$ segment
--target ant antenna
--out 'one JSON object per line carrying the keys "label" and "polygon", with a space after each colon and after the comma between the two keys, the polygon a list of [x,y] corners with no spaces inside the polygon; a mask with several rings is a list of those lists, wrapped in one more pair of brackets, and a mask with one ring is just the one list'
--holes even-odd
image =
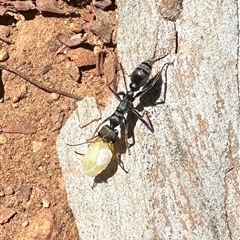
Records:
{"label": "ant antenna", "polygon": [[96,138],[99,136],[95,136],[91,138],[85,142],[76,144],[70,144],[66,143],[67,146],[78,146],[86,144],[94,143]]}
{"label": "ant antenna", "polygon": [[159,60],[164,58],[170,54],[168,53],[167,53],[164,55],[160,57],[156,58],[155,57],[155,52],[154,55],[150,60],[154,63]]}

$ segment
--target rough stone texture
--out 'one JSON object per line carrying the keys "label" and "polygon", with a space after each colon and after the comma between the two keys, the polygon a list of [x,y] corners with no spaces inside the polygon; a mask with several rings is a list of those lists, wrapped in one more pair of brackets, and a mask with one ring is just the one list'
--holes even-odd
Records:
{"label": "rough stone texture", "polygon": [[[131,149],[131,156],[127,153],[122,155],[122,159],[129,174],[125,174],[120,168],[107,184],[100,184],[91,190],[92,179],[82,173],[81,162],[82,156],[74,154],[74,150],[84,153],[87,146],[70,147],[65,144],[83,142],[94,132],[98,123],[94,122],[82,129],[79,128],[78,117],[73,113],[63,128],[57,142],[59,157],[65,179],[69,202],[75,216],[81,239],[142,239],[146,240],[159,239],[236,239],[240,236],[239,179],[239,96],[238,67],[238,27],[237,2],[229,0],[223,2],[213,1],[183,1],[183,9],[176,23],[164,20],[158,12],[158,6],[155,1],[119,1],[118,55],[128,76],[141,61],[153,56],[155,49],[157,56],[169,51],[170,55],[165,61],[176,59],[173,66],[168,67],[168,82],[166,104],[146,108],[150,113],[155,133],[151,133],[139,120],[134,129],[136,143]],[[118,102],[113,98],[103,113],[103,119],[113,112]],[[178,52],[175,54],[175,31],[178,31]],[[158,71],[162,63],[155,63],[153,73]],[[90,109],[80,109],[84,113]]]}

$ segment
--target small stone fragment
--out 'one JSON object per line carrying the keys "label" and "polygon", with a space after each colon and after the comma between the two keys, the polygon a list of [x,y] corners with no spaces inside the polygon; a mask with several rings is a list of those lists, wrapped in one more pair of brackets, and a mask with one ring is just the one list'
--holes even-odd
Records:
{"label": "small stone fragment", "polygon": [[32,191],[32,188],[29,186],[24,184],[24,185],[21,186],[20,189],[21,196],[27,201],[29,201]]}
{"label": "small stone fragment", "polygon": [[2,127],[2,131],[6,133],[10,133],[27,134],[33,134],[37,132],[37,128],[34,126],[30,124],[21,122],[12,121],[7,124],[7,125]]}
{"label": "small stone fragment", "polygon": [[3,49],[0,49],[0,62],[6,61],[9,57],[9,55],[6,49],[5,48],[1,48]]}
{"label": "small stone fragment", "polygon": [[56,52],[60,46],[57,41],[51,40],[47,41],[46,43],[50,52]]}
{"label": "small stone fragment", "polygon": [[106,22],[101,21],[97,21],[93,20],[90,25],[89,27],[90,31],[96,35],[105,43],[109,43],[111,40],[113,29],[110,23],[106,21]]}
{"label": "small stone fragment", "polygon": [[14,209],[10,208],[6,208],[2,210],[0,210],[0,224],[2,224],[6,223],[17,213]]}
{"label": "small stone fragment", "polygon": [[74,22],[70,23],[69,27],[71,31],[75,33],[80,33],[83,29],[84,31],[84,29],[83,25],[84,27],[84,22],[83,21],[81,22]]}
{"label": "small stone fragment", "polygon": [[19,101],[25,97],[27,92],[27,88],[26,85],[22,85],[19,90],[16,94],[16,95],[13,99],[13,103],[19,102]]}
{"label": "small stone fragment", "polygon": [[42,201],[43,208],[49,208],[50,204],[50,203],[47,199],[43,198]]}
{"label": "small stone fragment", "polygon": [[57,101],[59,99],[60,95],[56,93],[51,93],[51,96],[52,100]]}
{"label": "small stone fragment", "polygon": [[36,0],[36,5],[38,10],[41,12],[41,11],[46,12],[54,13],[59,14],[65,14],[73,12],[74,11],[69,10],[69,11],[60,10],[62,9],[58,8],[58,4],[56,0]]}
{"label": "small stone fragment", "polygon": [[23,202],[20,206],[19,204],[17,211],[18,209],[18,212],[24,213],[29,206],[30,205],[23,206],[21,206],[25,204]]}
{"label": "small stone fragment", "polygon": [[104,75],[107,81],[107,83],[110,83],[114,78],[116,73],[117,65],[117,59],[116,54],[112,52],[108,52],[105,58],[104,65],[103,64],[104,71]]}
{"label": "small stone fragment", "polygon": [[112,1],[110,0],[93,0],[93,5],[97,7],[102,9],[102,10],[108,7],[112,4]]}
{"label": "small stone fragment", "polygon": [[61,43],[69,47],[75,47],[79,45],[85,41],[86,41],[87,38],[80,33],[74,35],[70,38],[65,35],[61,33],[59,33],[56,37]]}
{"label": "small stone fragment", "polygon": [[172,21],[176,21],[178,18],[181,12],[183,7],[182,6],[182,0],[162,0],[159,7],[159,11],[162,16],[166,19]]}
{"label": "small stone fragment", "polygon": [[79,48],[71,50],[65,55],[69,58],[73,61],[74,61],[77,66],[80,67],[87,66],[91,66],[96,64],[96,56],[92,51],[82,48]]}
{"label": "small stone fragment", "polygon": [[52,115],[51,118],[54,125],[52,129],[52,131],[54,131],[59,130],[62,126],[64,121],[65,113],[62,109],[60,112]]}
{"label": "small stone fragment", "polygon": [[42,148],[43,142],[39,141],[32,141],[32,149],[33,153],[36,153],[37,152]]}
{"label": "small stone fragment", "polygon": [[4,187],[4,191],[5,195],[13,195],[14,194],[14,190],[13,190],[12,186],[9,185]]}
{"label": "small stone fragment", "polygon": [[27,227],[29,224],[29,222],[27,220],[23,222],[22,225],[23,227]]}
{"label": "small stone fragment", "polygon": [[12,3],[14,6],[16,10],[21,11],[27,11],[31,9],[35,9],[36,8],[32,1],[13,1],[13,3]]}
{"label": "small stone fragment", "polygon": [[44,66],[42,70],[42,74],[45,75],[47,73],[51,70],[52,70],[52,65],[50,64],[48,64]]}
{"label": "small stone fragment", "polygon": [[82,15],[82,19],[86,22],[89,22],[93,20],[95,16],[94,15],[93,13],[87,12]]}
{"label": "small stone fragment", "polygon": [[0,145],[2,145],[6,143],[7,141],[5,136],[1,135],[0,136]]}
{"label": "small stone fragment", "polygon": [[[18,103],[14,103],[13,106],[13,108],[19,108],[19,104]],[[13,132],[8,132],[11,133]]]}

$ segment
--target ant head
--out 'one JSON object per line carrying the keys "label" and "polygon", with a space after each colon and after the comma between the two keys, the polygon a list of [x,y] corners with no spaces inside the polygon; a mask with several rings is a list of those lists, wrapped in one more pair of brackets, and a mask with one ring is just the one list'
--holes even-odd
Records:
{"label": "ant head", "polygon": [[110,128],[108,125],[104,125],[98,133],[98,136],[103,139],[103,142],[111,143],[115,143],[118,138],[118,131],[115,129]]}

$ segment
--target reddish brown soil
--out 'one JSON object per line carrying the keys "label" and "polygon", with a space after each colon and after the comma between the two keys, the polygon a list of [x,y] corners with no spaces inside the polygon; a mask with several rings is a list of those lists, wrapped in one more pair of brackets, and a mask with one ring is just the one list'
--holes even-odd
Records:
{"label": "reddish brown soil", "polygon": [[[38,88],[27,81],[12,73],[1,70],[1,88],[5,92],[1,94],[0,113],[0,220],[0,239],[8,240],[23,239],[79,239],[73,215],[67,201],[63,178],[56,151],[56,139],[62,126],[74,109],[76,100],[62,96],[59,98]],[[99,102],[104,102],[109,93],[104,80],[98,76],[96,69],[92,67],[84,69],[82,78],[79,82],[79,70],[75,63],[68,59],[62,54],[56,55],[56,51],[63,45],[56,38],[57,34],[62,33],[68,36],[74,35],[69,28],[70,23],[79,21],[79,17],[63,16],[44,16],[38,13],[29,20],[18,21],[15,27],[8,24],[0,26],[0,36],[6,36],[13,43],[0,42],[2,47],[8,51],[9,59],[3,63],[16,69],[50,87],[60,89],[82,97],[91,95],[97,97]],[[96,89],[104,89],[102,93],[96,95]],[[51,66],[47,73],[43,72]]]}

